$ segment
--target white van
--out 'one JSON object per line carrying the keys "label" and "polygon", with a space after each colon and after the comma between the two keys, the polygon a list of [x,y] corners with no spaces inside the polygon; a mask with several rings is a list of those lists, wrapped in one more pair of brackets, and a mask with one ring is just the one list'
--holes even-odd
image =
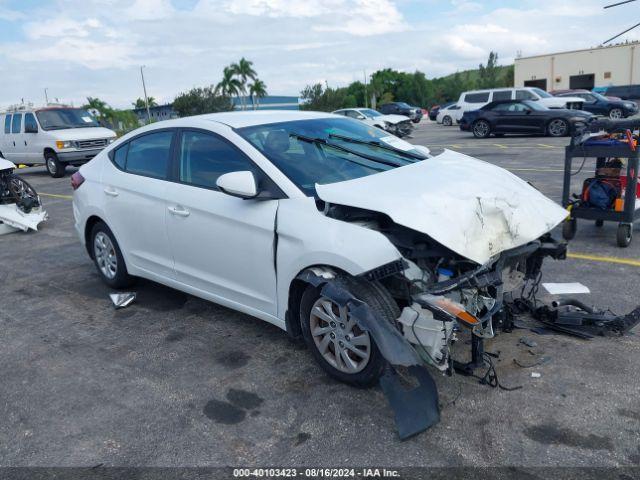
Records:
{"label": "white van", "polygon": [[461,108],[462,113],[466,111],[476,110],[491,102],[501,100],[527,100],[536,101],[547,108],[570,109],[581,109],[584,103],[584,99],[577,97],[555,97],[540,88],[530,87],[521,87],[517,88],[500,88],[462,92],[457,103]]}
{"label": "white van", "polygon": [[60,105],[38,108],[28,105],[21,105],[10,109],[0,114],[0,156],[16,164],[32,165],[45,164],[50,175],[55,178],[63,177],[67,165],[80,165],[86,163],[116,139],[116,134],[111,130],[101,127],[94,117],[84,109]]}

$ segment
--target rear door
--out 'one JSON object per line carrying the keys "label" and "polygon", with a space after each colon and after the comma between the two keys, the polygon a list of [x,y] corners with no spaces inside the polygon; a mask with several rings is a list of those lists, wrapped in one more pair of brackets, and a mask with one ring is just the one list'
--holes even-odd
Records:
{"label": "rear door", "polygon": [[278,200],[245,200],[221,192],[216,185],[218,177],[226,173],[238,171],[252,171],[257,178],[265,178],[263,173],[248,157],[222,136],[209,131],[185,129],[180,134],[174,171],[174,182],[169,184],[167,230],[175,262],[176,280],[215,298],[273,315],[277,314],[276,289],[276,275],[274,263],[275,227]]}
{"label": "rear door", "polygon": [[166,232],[167,197],[168,191],[168,175],[174,140],[176,133],[175,129],[162,129],[143,134],[124,144],[110,154],[112,163],[103,170],[102,184],[106,222],[113,232],[128,262],[137,268],[146,272],[151,277],[174,278],[173,261]]}
{"label": "rear door", "polygon": [[21,131],[22,127],[22,121],[23,113],[13,113],[11,116],[11,120],[9,128],[9,134],[7,135],[6,146],[6,151],[2,150],[6,159],[18,164],[20,161],[21,153],[25,150],[21,147],[22,135]]}
{"label": "rear door", "polygon": [[14,147],[13,146],[11,132],[12,115],[8,113],[1,117],[2,123],[1,128],[3,129],[0,144],[0,151],[4,157],[9,160],[11,159],[11,155],[13,152]]}

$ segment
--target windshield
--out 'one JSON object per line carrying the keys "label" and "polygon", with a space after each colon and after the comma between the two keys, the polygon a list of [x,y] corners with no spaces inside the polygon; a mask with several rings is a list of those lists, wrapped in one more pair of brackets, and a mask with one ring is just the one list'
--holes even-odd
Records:
{"label": "windshield", "polygon": [[87,111],[83,109],[73,108],[58,108],[54,109],[41,110],[36,112],[39,123],[43,130],[52,130],[85,127],[99,127],[97,120]]}
{"label": "windshield", "polygon": [[548,98],[552,97],[552,95],[545,91],[539,88],[535,88],[535,87],[531,89],[542,98]]}
{"label": "windshield", "polygon": [[548,108],[534,101],[527,100],[522,102],[533,110],[541,111],[548,110],[550,110]]}
{"label": "windshield", "polygon": [[[262,153],[308,196],[316,196],[315,184],[328,184],[363,177],[413,163],[428,157],[408,143],[382,130],[359,121],[348,118],[321,118],[323,119],[302,120],[240,128],[236,131]],[[368,142],[379,142],[381,146],[374,145]]]}
{"label": "windshield", "polygon": [[380,116],[382,116],[382,114],[374,110],[370,109],[363,109],[359,110],[362,114],[368,117],[372,118]]}
{"label": "windshield", "polygon": [[411,108],[411,106],[404,102],[397,102],[397,105],[404,108]]}

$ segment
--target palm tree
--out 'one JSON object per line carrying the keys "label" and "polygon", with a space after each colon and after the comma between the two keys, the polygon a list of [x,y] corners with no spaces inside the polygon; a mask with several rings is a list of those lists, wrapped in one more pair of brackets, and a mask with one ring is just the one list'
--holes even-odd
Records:
{"label": "palm tree", "polygon": [[229,67],[224,67],[222,80],[216,85],[215,90],[219,92],[223,95],[230,97],[235,95],[239,96],[242,88],[241,82],[235,77],[235,72],[230,65]]}
{"label": "palm tree", "polygon": [[257,77],[257,72],[253,68],[253,62],[249,61],[242,57],[238,63],[233,63],[230,67],[233,73],[239,77],[240,85],[240,91],[242,94],[241,103],[242,101],[242,109],[245,110],[245,104],[247,89],[247,79],[255,80]]}
{"label": "palm tree", "polygon": [[257,109],[259,106],[259,99],[264,97],[267,95],[266,84],[261,80],[256,78],[248,87],[252,102],[253,110]]}

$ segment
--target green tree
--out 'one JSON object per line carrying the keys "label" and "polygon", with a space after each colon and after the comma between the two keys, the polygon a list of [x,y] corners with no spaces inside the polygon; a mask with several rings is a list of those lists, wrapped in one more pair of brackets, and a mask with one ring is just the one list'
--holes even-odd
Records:
{"label": "green tree", "polygon": [[[146,103],[144,99],[143,98],[139,98],[132,104],[135,109],[139,109],[146,108]],[[156,99],[153,97],[148,97],[149,107],[153,107],[158,106]]]}
{"label": "green tree", "polygon": [[258,108],[260,99],[265,97],[267,94],[266,85],[263,81],[256,78],[248,87],[249,93],[251,98],[252,104],[254,110]]}
{"label": "green tree", "polygon": [[300,108],[304,110],[326,111],[329,112],[352,105],[355,103],[355,97],[348,94],[347,88],[332,88],[327,85],[323,86],[322,84],[318,83],[313,85],[307,85],[300,94],[303,102]]}
{"label": "green tree", "polygon": [[480,64],[478,72],[478,88],[493,88],[498,86],[498,80],[499,68],[497,64],[498,58],[498,53],[491,51],[488,58],[486,66]]}
{"label": "green tree", "polygon": [[248,80],[256,80],[257,74],[253,67],[253,62],[242,57],[238,62],[230,65],[230,68],[234,75],[238,77],[239,83],[239,93],[243,94],[240,97],[242,108],[244,110],[246,106],[247,86]]}
{"label": "green tree", "polygon": [[173,110],[181,117],[210,113],[229,111],[233,109],[229,96],[225,94],[220,94],[221,89],[210,86],[211,87],[194,88],[177,96],[173,103]]}

